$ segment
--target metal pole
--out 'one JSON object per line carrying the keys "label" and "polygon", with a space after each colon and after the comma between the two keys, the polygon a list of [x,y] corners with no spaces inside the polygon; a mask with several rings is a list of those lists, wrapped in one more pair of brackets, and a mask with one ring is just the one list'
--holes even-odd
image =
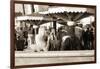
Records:
{"label": "metal pole", "polygon": [[[56,33],[56,21],[53,21],[53,27],[55,30],[55,35]],[[52,18],[55,20],[57,18]]]}

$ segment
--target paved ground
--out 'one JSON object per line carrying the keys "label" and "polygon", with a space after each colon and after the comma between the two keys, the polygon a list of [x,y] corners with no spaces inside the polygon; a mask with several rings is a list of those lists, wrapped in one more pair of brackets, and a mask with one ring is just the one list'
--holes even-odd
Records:
{"label": "paved ground", "polygon": [[15,54],[16,52],[15,57],[16,57],[15,59],[15,63],[16,67],[18,65],[31,65],[35,64],[33,65],[38,64],[45,64],[60,63],[64,63],[79,62],[83,62],[94,61],[94,50],[87,50],[83,51],[81,50],[79,51],[54,51],[44,52],[40,52],[26,51],[20,52],[22,51],[16,51]]}

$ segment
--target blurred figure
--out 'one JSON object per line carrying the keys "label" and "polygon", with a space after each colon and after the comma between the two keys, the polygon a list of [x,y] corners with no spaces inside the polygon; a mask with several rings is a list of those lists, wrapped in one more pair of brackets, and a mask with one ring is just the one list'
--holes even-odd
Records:
{"label": "blurred figure", "polygon": [[57,35],[57,51],[60,51],[62,46],[61,47],[62,37],[62,32],[63,34],[61,26],[58,30]]}
{"label": "blurred figure", "polygon": [[28,32],[28,45],[30,48],[31,44],[33,44],[33,25],[30,25]]}
{"label": "blurred figure", "polygon": [[62,37],[62,41],[61,46],[62,44],[61,48],[62,52],[64,50],[71,50],[72,47],[71,42],[71,36],[67,35]]}
{"label": "blurred figure", "polygon": [[93,35],[94,31],[93,33],[93,28],[91,28],[90,31],[90,39],[91,49],[94,49],[94,33]]}
{"label": "blurred figure", "polygon": [[19,36],[18,35],[18,40],[16,42],[16,47],[17,51],[23,51],[24,49],[24,43],[25,41]]}
{"label": "blurred figure", "polygon": [[29,47],[28,46],[28,28],[25,22],[25,26],[23,30],[23,34],[25,41],[25,48]]}
{"label": "blurred figure", "polygon": [[23,28],[21,26],[18,32],[17,30],[17,34],[19,35],[16,36],[20,36],[21,39],[24,39],[23,32]]}
{"label": "blurred figure", "polygon": [[38,52],[43,51],[47,51],[47,38],[46,27],[42,26],[44,27],[40,27],[39,30],[38,36],[37,34],[36,36],[36,40],[35,38],[36,44],[37,45],[35,45],[33,50]]}
{"label": "blurred figure", "polygon": [[82,36],[83,32],[82,25],[80,24],[78,25],[76,25],[75,28],[75,36],[78,40],[80,45],[80,48],[78,49],[83,49],[82,40]]}
{"label": "blurred figure", "polygon": [[70,50],[70,46],[71,48],[70,43],[70,37],[72,37],[68,34],[70,34],[69,31],[69,27],[68,26],[64,26],[64,28],[61,28],[59,34],[60,38],[58,39],[62,39],[59,41],[61,41],[61,45],[60,49],[61,51],[66,50]]}
{"label": "blurred figure", "polygon": [[56,45],[57,39],[56,37],[54,28],[52,28],[49,36],[48,37],[49,46],[48,49],[50,51],[56,51],[57,49]]}
{"label": "blurred figure", "polygon": [[89,28],[87,28],[85,32],[84,30],[83,37],[84,45],[85,49],[86,49],[90,50],[91,48],[91,34]]}
{"label": "blurred figure", "polygon": [[25,42],[23,34],[23,28],[21,26],[19,31],[17,31],[17,38],[16,43],[16,47],[18,51],[23,51],[25,47],[24,48],[25,45],[24,44]]}
{"label": "blurred figure", "polygon": [[82,37],[82,28],[78,26],[76,26],[75,29],[75,35],[80,41]]}

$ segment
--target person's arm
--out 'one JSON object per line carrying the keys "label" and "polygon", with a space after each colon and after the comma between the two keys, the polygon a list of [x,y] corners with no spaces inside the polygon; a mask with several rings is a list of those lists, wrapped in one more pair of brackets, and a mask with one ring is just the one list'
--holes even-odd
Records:
{"label": "person's arm", "polygon": [[47,40],[47,44],[46,47],[48,51],[49,49],[49,48],[50,36],[48,36]]}

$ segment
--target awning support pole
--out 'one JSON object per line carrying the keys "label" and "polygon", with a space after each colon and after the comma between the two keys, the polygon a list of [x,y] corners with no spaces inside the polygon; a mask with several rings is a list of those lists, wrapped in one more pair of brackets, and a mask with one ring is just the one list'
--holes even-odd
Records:
{"label": "awning support pole", "polygon": [[[56,21],[53,21],[53,27],[55,30],[55,35],[56,33]],[[54,19],[56,19],[55,17]]]}

